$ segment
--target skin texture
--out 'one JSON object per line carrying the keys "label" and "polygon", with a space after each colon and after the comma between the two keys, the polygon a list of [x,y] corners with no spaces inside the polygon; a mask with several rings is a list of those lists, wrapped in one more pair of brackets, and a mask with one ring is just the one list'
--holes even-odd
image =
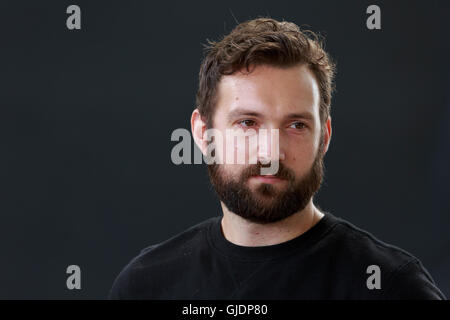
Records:
{"label": "skin texture", "polygon": [[[247,160],[251,156],[261,159],[276,161],[294,175],[298,182],[310,172],[317,157],[323,158],[328,149],[331,136],[331,117],[328,118],[322,128],[319,113],[320,93],[313,73],[304,65],[284,68],[262,65],[253,69],[251,73],[237,72],[232,75],[223,76],[218,86],[218,98],[213,120],[213,128],[221,131],[225,138],[227,129],[254,129],[256,133],[261,129],[279,129],[278,154],[270,152],[263,155],[258,148],[249,150],[235,145],[229,141],[225,141],[225,147],[216,151],[223,160],[226,148],[231,146],[237,152],[244,152]],[[324,216],[315,206],[311,197],[304,208],[279,221],[268,223],[260,223],[246,219],[232,211],[221,201],[223,213],[222,230],[226,239],[235,244],[243,246],[259,246],[272,245],[287,241],[298,236],[306,231],[319,221]],[[267,180],[251,176],[243,182],[257,201],[268,206],[278,198],[259,192],[264,184],[275,194],[281,194],[287,190],[289,183],[285,180]],[[197,108],[192,114],[191,121],[192,134],[198,147],[206,154],[207,143],[203,135],[207,128]],[[237,181],[249,164],[220,164],[221,178]],[[310,118],[291,117],[292,114],[307,114]],[[323,129],[323,148],[320,147],[322,129]],[[267,139],[269,151],[272,141]]]}

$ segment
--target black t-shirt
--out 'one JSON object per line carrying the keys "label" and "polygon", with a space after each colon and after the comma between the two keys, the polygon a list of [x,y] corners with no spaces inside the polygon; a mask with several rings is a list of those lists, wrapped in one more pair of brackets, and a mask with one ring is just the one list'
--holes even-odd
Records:
{"label": "black t-shirt", "polygon": [[164,242],[144,248],[118,275],[109,293],[109,299],[446,299],[420,261],[409,253],[397,247],[385,243],[343,219],[326,212],[323,218],[307,231],[294,239],[275,245],[252,247],[238,246],[228,241],[223,235],[221,227],[221,216],[211,218],[196,225]]}

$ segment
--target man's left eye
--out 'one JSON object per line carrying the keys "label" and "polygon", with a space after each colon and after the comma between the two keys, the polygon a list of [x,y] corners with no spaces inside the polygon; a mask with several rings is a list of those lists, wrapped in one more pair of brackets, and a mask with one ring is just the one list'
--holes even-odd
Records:
{"label": "man's left eye", "polygon": [[257,123],[253,120],[249,119],[245,119],[240,121],[239,120],[239,124],[244,127],[250,127],[255,125]]}
{"label": "man's left eye", "polygon": [[293,127],[294,125],[294,129],[301,129],[307,126],[304,123],[300,122],[295,122],[293,123],[292,123],[290,127]]}

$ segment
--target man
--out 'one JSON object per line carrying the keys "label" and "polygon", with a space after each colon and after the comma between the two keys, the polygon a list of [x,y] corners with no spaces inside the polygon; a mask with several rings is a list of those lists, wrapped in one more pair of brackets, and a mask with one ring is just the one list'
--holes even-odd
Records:
{"label": "man", "polygon": [[[315,35],[301,31],[295,24],[267,18],[258,18],[240,24],[219,42],[209,42],[207,54],[200,68],[197,104],[191,119],[192,134],[198,147],[206,156],[209,146],[219,146],[206,132],[212,128],[225,137],[227,130],[249,133],[246,138],[259,134],[264,129],[278,134],[262,140],[267,143],[266,147],[246,148],[229,140],[224,143],[225,148],[216,147],[214,156],[221,161],[207,165],[212,184],[221,202],[223,216],[213,217],[166,241],[146,248],[125,267],[115,281],[109,295],[113,299],[445,299],[420,261],[406,251],[378,240],[369,233],[330,213],[322,212],[313,202],[313,196],[319,189],[324,175],[323,158],[329,147],[332,132],[330,110],[335,66]],[[227,148],[239,153],[244,153],[246,159],[256,158],[256,163],[247,162],[243,164],[224,161]],[[262,169],[274,163],[278,165],[272,174],[262,174]]]}

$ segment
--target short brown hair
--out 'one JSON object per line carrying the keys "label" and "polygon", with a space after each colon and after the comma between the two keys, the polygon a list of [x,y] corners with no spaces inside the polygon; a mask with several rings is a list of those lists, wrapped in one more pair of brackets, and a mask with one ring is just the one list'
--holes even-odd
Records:
{"label": "short brown hair", "polygon": [[302,30],[294,23],[283,21],[281,22],[271,18],[260,17],[239,24],[219,42],[207,40],[209,44],[205,46],[205,56],[201,64],[199,74],[199,85],[196,97],[196,104],[201,116],[205,119],[208,128],[213,127],[213,118],[217,97],[217,87],[222,75],[231,75],[245,66],[248,73],[250,66],[265,65],[280,67],[290,67],[299,64],[306,64],[316,77],[320,92],[320,118],[322,127],[330,113],[331,96],[334,89],[333,79],[336,65],[324,50],[318,35],[308,30]]}

